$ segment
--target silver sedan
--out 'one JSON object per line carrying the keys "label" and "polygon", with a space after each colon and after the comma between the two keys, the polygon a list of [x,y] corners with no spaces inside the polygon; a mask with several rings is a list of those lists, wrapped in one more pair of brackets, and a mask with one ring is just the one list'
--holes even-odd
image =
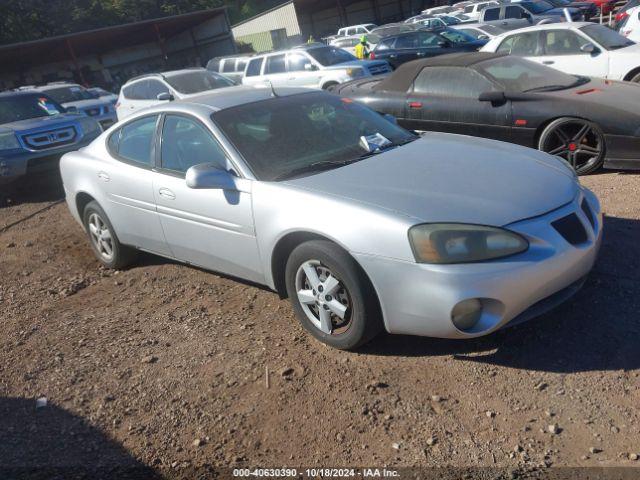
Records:
{"label": "silver sedan", "polygon": [[140,249],[189,264],[266,285],[291,301],[301,324],[316,338],[336,348],[349,349],[364,344],[383,329],[395,333],[451,338],[473,338],[539,315],[576,293],[593,266],[601,240],[602,216],[597,198],[579,183],[571,168],[557,157],[516,145],[463,136],[429,132],[421,138],[352,100],[310,90],[237,87],[140,111],[109,129],[83,150],[65,155],[60,163],[69,210],[86,231],[98,259],[109,268],[124,268]]}

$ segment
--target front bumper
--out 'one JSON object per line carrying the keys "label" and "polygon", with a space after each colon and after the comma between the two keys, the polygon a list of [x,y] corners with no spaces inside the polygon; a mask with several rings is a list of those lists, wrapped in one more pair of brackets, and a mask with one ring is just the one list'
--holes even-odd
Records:
{"label": "front bumper", "polygon": [[85,137],[79,142],[58,148],[46,149],[39,151],[21,150],[19,153],[0,157],[0,184],[7,184],[27,174],[58,169],[58,161],[62,155],[71,151],[75,151],[91,143],[101,132],[96,133],[98,134]]}
{"label": "front bumper", "polygon": [[[594,265],[602,238],[602,214],[596,197],[585,188],[571,203],[542,216],[509,225],[506,227],[525,236],[530,242],[529,250],[521,254],[500,260],[471,264],[449,265],[428,265],[354,253],[354,256],[368,274],[378,294],[386,328],[390,333],[449,338],[470,338],[488,334],[509,324],[524,321],[543,313],[575,293]],[[459,331],[451,321],[451,312],[459,302],[471,298],[479,298],[483,306],[483,312],[479,322],[471,331]],[[575,213],[585,229],[588,240],[573,246],[550,224],[555,221]],[[585,197],[593,213],[594,227],[580,205]]]}

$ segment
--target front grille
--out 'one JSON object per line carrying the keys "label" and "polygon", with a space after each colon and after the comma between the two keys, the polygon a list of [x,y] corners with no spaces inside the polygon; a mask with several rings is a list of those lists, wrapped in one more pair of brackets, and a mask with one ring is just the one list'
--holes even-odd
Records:
{"label": "front grille", "polygon": [[389,66],[390,65],[383,64],[379,64],[381,65],[373,65],[368,67],[368,69],[371,75],[376,75],[380,74],[389,73],[391,70]]}
{"label": "front grille", "polygon": [[74,143],[76,139],[77,133],[74,127],[70,126],[64,128],[22,135],[22,139],[26,147],[32,150],[44,150],[49,148],[53,148]]}
{"label": "front grille", "polygon": [[573,245],[578,245],[586,242],[588,239],[587,233],[584,226],[575,213],[573,213],[551,223],[555,230],[569,243]]}
{"label": "front grille", "polygon": [[596,224],[595,217],[586,199],[583,199],[582,204],[581,202],[581,207],[587,218],[593,229],[595,230]]}

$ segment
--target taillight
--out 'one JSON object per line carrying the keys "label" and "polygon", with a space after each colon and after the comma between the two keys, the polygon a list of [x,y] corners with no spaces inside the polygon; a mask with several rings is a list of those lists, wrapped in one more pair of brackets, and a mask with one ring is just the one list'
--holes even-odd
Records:
{"label": "taillight", "polygon": [[370,52],[370,54],[369,58],[372,60],[376,58],[375,54],[372,50],[372,52]]}

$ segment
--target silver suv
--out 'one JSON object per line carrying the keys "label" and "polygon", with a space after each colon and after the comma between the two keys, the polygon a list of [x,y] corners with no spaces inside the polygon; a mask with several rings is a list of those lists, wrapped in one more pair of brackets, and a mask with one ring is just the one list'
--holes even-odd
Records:
{"label": "silver suv", "polygon": [[248,63],[241,83],[248,85],[256,85],[269,82],[274,86],[281,86],[315,88],[327,89],[332,86],[362,77],[387,73],[391,72],[391,66],[385,61],[359,60],[353,55],[338,47],[321,44],[312,44],[298,47],[285,51],[281,51],[255,56]]}
{"label": "silver suv", "polygon": [[583,21],[583,16],[580,10],[576,8],[557,8],[545,0],[527,1],[529,0],[509,3],[488,7],[481,13],[481,23],[490,24],[497,26],[505,30],[511,30],[540,24],[562,22],[566,21],[565,10],[569,12],[572,21]]}

